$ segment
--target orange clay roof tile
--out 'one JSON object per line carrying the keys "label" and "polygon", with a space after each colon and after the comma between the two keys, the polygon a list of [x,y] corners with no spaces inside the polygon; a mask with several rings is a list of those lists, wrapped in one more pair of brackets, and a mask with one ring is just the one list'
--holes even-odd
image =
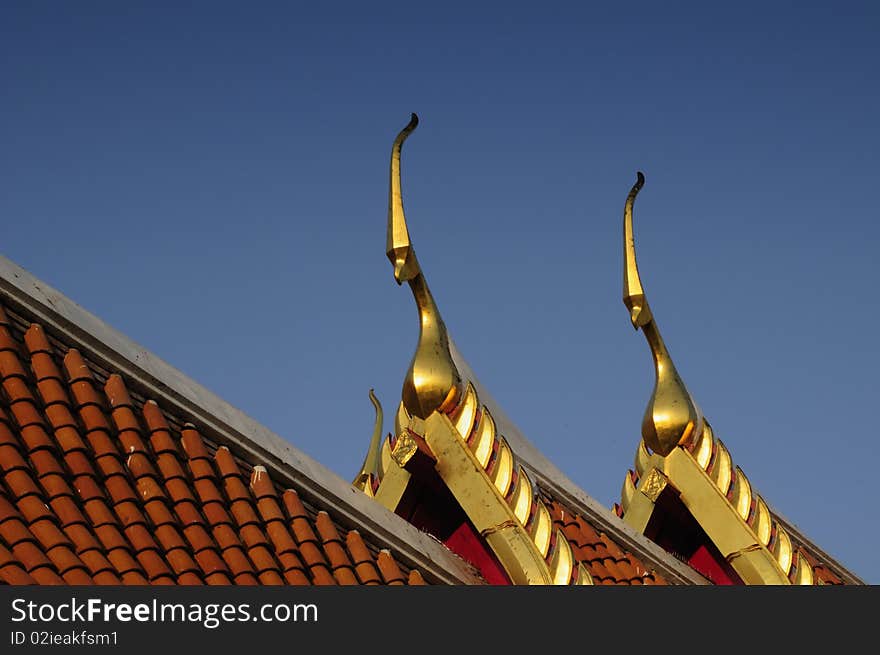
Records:
{"label": "orange clay roof tile", "polygon": [[0,441],[0,468],[4,473],[17,469],[28,470],[29,465],[22,456],[17,446],[13,443]]}
{"label": "orange clay roof tile", "polygon": [[240,528],[257,525],[260,523],[260,519],[248,500],[242,499],[237,499],[230,502],[230,507],[233,517]]}
{"label": "orange clay roof tile", "polygon": [[97,475],[92,461],[84,450],[71,450],[64,452],[63,458],[66,466],[73,478],[83,475],[93,476]]}
{"label": "orange clay roof tile", "polygon": [[80,499],[84,502],[97,499],[103,501],[106,499],[105,490],[96,480],[95,476],[91,474],[79,474],[72,478],[73,488],[79,496]]}
{"label": "orange clay roof tile", "polygon": [[359,583],[354,571],[352,563],[335,526],[327,513],[322,511],[317,514],[316,526],[322,540],[323,549],[332,570],[334,576],[341,585],[354,585]]}
{"label": "orange clay roof tile", "polygon": [[298,547],[286,526],[282,520],[271,520],[266,523],[266,533],[274,548],[275,552],[279,554],[294,553],[298,552]]}
{"label": "orange clay roof tile", "polygon": [[167,479],[164,486],[172,500],[177,504],[188,504],[196,507],[196,497],[186,480],[178,477],[173,479]]}
{"label": "orange clay roof tile", "polygon": [[126,547],[119,547],[115,548],[106,548],[106,557],[124,580],[126,575],[137,575],[144,579],[145,582],[144,572],[140,564],[131,554]]}
{"label": "orange clay roof tile", "polygon": [[207,575],[218,572],[228,573],[229,567],[220,555],[213,548],[205,548],[195,554],[195,559],[202,571]]}
{"label": "orange clay roof tile", "polygon": [[72,543],[68,536],[58,528],[53,519],[47,518],[42,518],[28,525],[30,531],[45,550],[48,551],[56,546],[63,545],[71,545]]}
{"label": "orange clay roof tile", "polygon": [[361,538],[357,530],[350,530],[346,536],[346,542],[353,561],[355,565],[355,571],[362,584],[373,585],[381,583],[381,577],[378,570],[374,564],[374,558]]}
{"label": "orange clay roof tile", "polygon": [[203,585],[204,583],[200,577],[196,574],[190,571],[185,572],[177,576],[177,585],[187,585],[192,586],[199,585]]}
{"label": "orange clay roof tile", "polygon": [[49,559],[41,548],[31,540],[20,540],[13,542],[6,540],[17,560],[33,575],[34,570],[38,568],[48,568],[54,570]]}
{"label": "orange clay roof tile", "polygon": [[405,584],[405,577],[388,549],[382,549],[379,553],[376,559],[378,568],[385,582],[390,585],[401,585]]}
{"label": "orange clay roof tile", "polygon": [[29,573],[38,585],[63,585],[68,583],[54,571],[50,565],[43,566],[40,566],[30,570]]}
{"label": "orange clay roof tile", "polygon": [[54,449],[52,450],[39,450],[35,452],[31,452],[29,457],[33,468],[38,476],[41,478],[46,475],[51,474],[63,474],[64,471],[57,458]]}
{"label": "orange clay roof tile", "polygon": [[283,577],[288,584],[300,586],[306,586],[312,584],[312,583],[303,570],[294,567],[285,569],[283,573]]}
{"label": "orange clay roof tile", "polygon": [[[169,452],[164,452],[156,454],[156,461],[159,472],[164,480],[181,480],[185,485],[187,476],[176,454]],[[147,458],[144,454],[137,456]]]}
{"label": "orange clay roof tile", "polygon": [[232,573],[237,576],[243,573],[254,573],[255,570],[252,564],[245,554],[244,549],[239,546],[231,546],[222,550],[221,555]]}
{"label": "orange clay roof tile", "polygon": [[586,519],[571,511],[555,500],[547,499],[546,503],[556,526],[560,528],[572,545],[576,560],[585,566],[597,584],[665,584],[665,580],[630,553],[626,552],[603,532],[598,532]]}
{"label": "orange clay roof tile", "polygon": [[0,538],[9,548],[14,548],[21,543],[34,540],[34,536],[28,529],[26,524],[18,517],[14,517],[3,521],[0,525]]}
{"label": "orange clay roof tile", "polygon": [[419,586],[427,584],[420,572],[416,568],[410,571],[408,578],[408,584],[414,586],[418,585]]}
{"label": "orange clay roof tile", "polygon": [[49,473],[41,476],[39,482],[49,500],[61,496],[72,497],[75,493],[65,477],[64,473]]}
{"label": "orange clay roof tile", "polygon": [[55,566],[57,571],[63,574],[73,569],[85,569],[83,562],[68,546],[61,544],[48,548],[42,544],[46,554],[49,559]]}
{"label": "orange clay roof tile", "polygon": [[228,586],[233,584],[232,579],[225,573],[221,572],[217,572],[206,575],[205,579],[205,583],[209,585],[215,585],[220,586],[224,585]]}
{"label": "orange clay roof tile", "polygon": [[179,526],[185,539],[190,545],[193,552],[196,553],[208,548],[218,550],[218,547],[211,535],[208,531],[205,524],[201,522],[198,522],[183,526]]}
{"label": "orange clay roof tile", "polygon": [[243,548],[239,533],[229,524],[220,524],[212,527],[211,532],[221,551],[231,547]]}
{"label": "orange clay roof tile", "polygon": [[4,582],[11,585],[22,585],[35,584],[36,581],[29,575],[23,565],[17,559],[13,553],[0,542],[0,581]]}
{"label": "orange clay roof tile", "polygon": [[268,570],[257,575],[261,585],[280,586],[286,584],[284,579],[274,570]]}
{"label": "orange clay roof tile", "polygon": [[158,552],[153,549],[145,549],[136,553],[135,558],[142,568],[151,582],[162,576],[170,576],[171,572],[167,564]]}
{"label": "orange clay roof tile", "polygon": [[19,498],[17,505],[19,511],[26,521],[30,524],[43,519],[54,519],[54,515],[52,511],[44,501],[42,497],[33,495],[22,498]]}

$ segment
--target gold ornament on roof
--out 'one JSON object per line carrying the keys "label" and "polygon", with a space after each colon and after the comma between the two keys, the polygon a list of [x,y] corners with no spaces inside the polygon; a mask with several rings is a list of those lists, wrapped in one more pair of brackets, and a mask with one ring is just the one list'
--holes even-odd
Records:
{"label": "gold ornament on roof", "polygon": [[627,197],[624,213],[624,280],[623,301],[629,310],[632,324],[636,330],[641,328],[650,347],[655,367],[655,386],[642,421],[642,437],[651,450],[665,457],[677,446],[701,434],[703,427],[703,417],[676,369],[661,336],[643,289],[637,265],[633,233],[632,217],[634,201],[645,180],[644,175],[638,171],[636,181]]}
{"label": "gold ornament on roof", "polygon": [[382,406],[375,394],[373,389],[369,389],[369,397],[375,409],[375,417],[374,428],[367,454],[359,472],[352,484],[371,497],[374,495],[374,486],[381,478],[381,458],[383,415]]}

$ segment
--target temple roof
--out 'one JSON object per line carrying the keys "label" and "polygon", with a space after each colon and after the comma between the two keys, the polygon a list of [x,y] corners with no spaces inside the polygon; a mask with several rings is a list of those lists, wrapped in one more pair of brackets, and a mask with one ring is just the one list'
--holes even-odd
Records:
{"label": "temple roof", "polygon": [[331,472],[6,259],[0,257],[0,469],[0,580],[6,583],[75,584],[480,584],[479,576],[450,551],[367,498]]}
{"label": "temple roof", "polygon": [[623,298],[634,328],[643,332],[650,348],[655,371],[655,383],[641,425],[642,438],[637,448],[634,471],[629,471],[624,479],[621,504],[614,509],[625,521],[717,582],[756,584],[862,584],[862,581],[812,543],[778,513],[772,510],[764,498],[754,489],[743,469],[734,465],[728,449],[713,430],[678,373],[658,327],[644,290],[637,263],[633,227],[633,204],[646,179],[640,171],[626,199],[623,218],[623,245],[624,263]]}
{"label": "temple roof", "polygon": [[394,433],[382,440],[381,405],[370,393],[379,415],[363,466],[352,485],[3,257],[0,263],[0,581],[15,584],[553,584],[862,583],[809,540],[758,496],[709,426],[675,370],[648,305],[635,264],[630,213],[643,176],[630,193],[625,214],[625,297],[635,327],[644,330],[654,357],[657,385],[645,416],[635,470],[625,477],[622,507],[604,508],[530,443],[482,385],[448,333],[414,252],[403,213],[400,173],[401,144],[417,125],[416,115],[392,146],[387,252],[398,284],[409,283],[419,312],[419,341],[404,382]]}
{"label": "temple roof", "polygon": [[[486,584],[478,572],[438,541],[387,510],[318,463],[5,258],[0,258],[0,469],[0,581],[19,584]],[[627,526],[570,481],[521,435],[479,382],[452,343],[453,356],[496,415],[499,427],[540,486],[554,525],[568,537],[577,563],[583,563],[597,584],[705,583],[704,579]]]}

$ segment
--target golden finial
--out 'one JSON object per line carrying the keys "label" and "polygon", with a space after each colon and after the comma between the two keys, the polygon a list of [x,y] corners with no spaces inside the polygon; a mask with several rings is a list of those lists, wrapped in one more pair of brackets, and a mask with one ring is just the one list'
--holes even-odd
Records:
{"label": "golden finial", "polygon": [[641,328],[650,346],[655,366],[656,377],[654,390],[642,421],[642,436],[647,446],[653,451],[663,456],[668,455],[678,445],[700,435],[703,429],[703,417],[676,370],[660,334],[642,286],[636,260],[632,221],[632,212],[635,199],[645,180],[644,175],[638,171],[636,181],[627,197],[624,213],[624,281],[623,300],[630,312],[631,322],[636,330]]}
{"label": "golden finial", "polygon": [[360,471],[352,484],[369,495],[373,495],[372,481],[380,476],[381,448],[381,441],[383,421],[383,412],[381,404],[371,388],[368,393],[375,410],[375,421],[373,433],[368,450]]}
{"label": "golden finial", "polygon": [[435,410],[446,410],[454,404],[460,393],[461,377],[452,360],[447,331],[435,302],[430,292],[409,237],[402,201],[400,163],[402,144],[418,125],[418,117],[413,113],[410,122],[396,137],[392,146],[386,254],[394,267],[394,276],[398,284],[409,282],[419,313],[420,329],[418,344],[403,385],[402,398],[405,407],[410,414],[425,419]]}

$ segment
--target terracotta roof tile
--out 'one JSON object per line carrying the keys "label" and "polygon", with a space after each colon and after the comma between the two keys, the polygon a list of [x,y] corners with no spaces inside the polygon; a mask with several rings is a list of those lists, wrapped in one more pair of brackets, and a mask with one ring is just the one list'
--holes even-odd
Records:
{"label": "terracotta roof tile", "polygon": [[106,499],[104,487],[98,484],[94,475],[90,474],[82,474],[73,476],[73,487],[83,502],[96,499],[103,501]]}
{"label": "terracotta roof tile", "polygon": [[78,552],[95,551],[100,553],[102,546],[86,525],[80,524],[72,524],[64,527],[64,532],[71,540]]}
{"label": "terracotta roof tile", "polygon": [[57,569],[62,575],[73,569],[80,569],[85,570],[85,566],[82,561],[68,546],[61,544],[48,548],[43,545],[47,556]]}
{"label": "terracotta roof tile", "polygon": [[143,525],[138,523],[134,523],[123,528],[123,533],[132,547],[135,553],[145,550],[154,550],[158,551],[158,545],[153,537],[153,533]]}
{"label": "terracotta roof tile", "polygon": [[316,526],[323,542],[323,548],[334,576],[341,585],[355,585],[359,583],[354,571],[352,563],[339,535],[327,512],[322,511],[317,514]]}
{"label": "terracotta roof tile", "polygon": [[29,529],[43,548],[47,551],[59,545],[72,545],[71,541],[66,534],[59,529],[52,519],[48,518],[41,518],[29,524]]}
{"label": "terracotta roof tile", "polygon": [[49,518],[54,518],[53,512],[46,504],[41,496],[32,495],[23,498],[19,498],[17,504],[18,510],[28,523],[33,525],[34,522]]}
{"label": "terracotta roof tile", "polygon": [[[104,578],[106,584],[122,584],[114,569],[113,565],[98,548],[78,552],[80,558],[92,575],[94,577],[102,573],[107,574]],[[116,579],[116,582],[109,582],[110,578]]]}
{"label": "terracotta roof tile", "polygon": [[116,571],[120,574],[124,582],[127,574],[130,577],[139,577],[144,580],[144,585],[147,581],[144,575],[145,573],[141,565],[124,546],[119,548],[107,548],[107,558],[111,563]]}
{"label": "terracotta roof tile", "polygon": [[357,530],[350,530],[346,536],[346,542],[353,561],[355,565],[355,571],[362,584],[372,585],[381,584],[381,577],[379,572],[375,565],[373,556],[360,536]]}
{"label": "terracotta roof tile", "polygon": [[312,583],[308,577],[302,569],[295,567],[286,568],[283,573],[284,578],[288,583],[293,585],[304,586],[312,584]]}
{"label": "terracotta roof tile", "polygon": [[66,478],[64,473],[51,473],[40,476],[40,483],[47,497],[51,499],[61,496],[73,497],[74,493]]}
{"label": "terracotta roof tile", "polygon": [[186,484],[187,475],[183,468],[179,459],[176,454],[169,452],[163,452],[156,455],[156,460],[160,474],[166,481],[179,480]]}
{"label": "terracotta roof tile", "polygon": [[184,545],[169,548],[165,543],[161,544],[166,548],[165,558],[171,566],[173,571],[179,575],[186,572],[195,573],[197,574],[200,570],[199,566],[189,553]]}
{"label": "terracotta roof tile", "polygon": [[239,546],[230,546],[222,550],[222,557],[235,577],[245,573],[253,574],[255,571],[253,566],[245,554],[244,549]]}
{"label": "terracotta roof tile", "polygon": [[[44,585],[60,585],[69,584],[52,569],[50,565],[45,565],[34,568],[28,571],[37,584]],[[23,556],[19,555],[19,561],[22,561]]]}
{"label": "terracotta roof tile", "polygon": [[408,584],[414,586],[418,585],[419,586],[427,584],[424,579],[420,572],[416,569],[412,569],[409,574],[408,579]]}
{"label": "terracotta roof tile", "polygon": [[192,586],[199,585],[203,585],[204,583],[201,578],[197,574],[193,572],[187,571],[177,576],[177,585],[187,585]]}
{"label": "terracotta roof tile", "polygon": [[183,533],[185,538],[190,545],[193,552],[197,554],[207,549],[211,549],[217,552],[217,547],[212,537],[207,531],[203,525],[198,523],[195,523],[183,528]]}
{"label": "terracotta roof tile", "polygon": [[50,569],[55,573],[50,561],[42,549],[32,540],[19,540],[13,544],[7,539],[6,541],[18,561],[33,575],[35,570],[39,568],[45,568]]}
{"label": "terracotta roof tile", "polygon": [[268,570],[258,574],[258,577],[260,584],[265,585],[280,586],[286,584],[285,580],[281,576],[276,570]]}
{"label": "terracotta roof tile", "polygon": [[166,479],[165,483],[165,487],[173,501],[177,504],[186,503],[194,506],[196,499],[194,493],[185,479],[175,478],[173,479]]}
{"label": "terracotta roof tile", "polygon": [[151,549],[144,549],[136,553],[135,557],[151,582],[163,576],[170,577],[171,571],[168,566],[157,550]]}
{"label": "terracotta roof tile", "polygon": [[280,555],[290,553],[296,554],[299,549],[283,520],[271,520],[266,523],[266,533],[274,548],[275,552]]}
{"label": "terracotta roof tile", "polygon": [[202,571],[207,575],[209,575],[217,572],[228,573],[229,567],[220,555],[213,548],[205,548],[195,554],[195,559]]}
{"label": "terracotta roof tile", "polygon": [[97,585],[105,585],[110,586],[123,584],[122,580],[111,571],[100,571],[100,572],[92,574],[93,583]]}
{"label": "terracotta roof tile", "polygon": [[95,368],[78,349],[57,346],[41,326],[17,319],[13,324],[0,306],[0,534],[0,582],[15,584],[294,584],[421,583],[419,572],[402,570],[387,551],[376,552],[356,531],[347,531],[344,542],[327,512],[305,508],[294,490],[277,490],[265,468],[205,439],[184,417],[167,418],[158,404],[132,392],[121,375]]}
{"label": "terracotta roof tile", "polygon": [[122,583],[125,585],[148,585],[149,581],[139,572],[135,571],[130,571],[121,575]]}
{"label": "terracotta roof tile", "polygon": [[34,536],[28,529],[26,524],[18,517],[14,517],[0,522],[0,536],[5,544],[12,548],[23,542],[35,540]]}
{"label": "terracotta roof tile", "polygon": [[41,450],[35,452],[31,452],[29,458],[39,478],[51,474],[63,474],[64,471],[57,458],[54,450]]}
{"label": "terracotta roof tile", "polygon": [[233,583],[232,579],[225,573],[221,572],[217,572],[206,575],[205,580],[206,585],[232,585]]}
{"label": "terracotta roof tile", "polygon": [[[29,464],[22,456],[17,446],[13,443],[0,441],[0,468],[4,473],[18,469],[29,470]],[[5,429],[4,425],[0,429]]]}
{"label": "terracotta roof tile", "polygon": [[11,585],[20,585],[35,584],[36,582],[28,573],[21,563],[17,559],[14,554],[7,549],[3,544],[0,544],[0,580]]}
{"label": "terracotta roof tile", "polygon": [[[115,549],[129,549],[129,545],[124,536],[115,525],[105,525],[103,526],[94,527],[95,534],[102,544],[105,550],[109,552]],[[129,569],[122,569],[123,572]]]}
{"label": "terracotta roof tile", "polygon": [[95,477],[97,474],[92,461],[84,448],[83,450],[75,449],[71,449],[64,452],[63,458],[66,466],[74,479],[78,476],[88,476]]}
{"label": "terracotta roof tile", "polygon": [[4,475],[4,481],[13,497],[20,499],[30,495],[40,495],[40,490],[32,478],[29,470],[22,470],[18,469],[10,471]]}
{"label": "terracotta roof tile", "polygon": [[405,578],[399,567],[388,549],[384,549],[379,552],[376,560],[378,568],[385,582],[390,585],[401,585],[405,584]]}
{"label": "terracotta roof tile", "polygon": [[626,552],[605,533],[597,531],[586,519],[569,510],[560,503],[552,499],[546,499],[547,506],[555,523],[563,532],[573,547],[575,558],[586,567],[596,584],[665,584],[665,580],[632,554]]}

